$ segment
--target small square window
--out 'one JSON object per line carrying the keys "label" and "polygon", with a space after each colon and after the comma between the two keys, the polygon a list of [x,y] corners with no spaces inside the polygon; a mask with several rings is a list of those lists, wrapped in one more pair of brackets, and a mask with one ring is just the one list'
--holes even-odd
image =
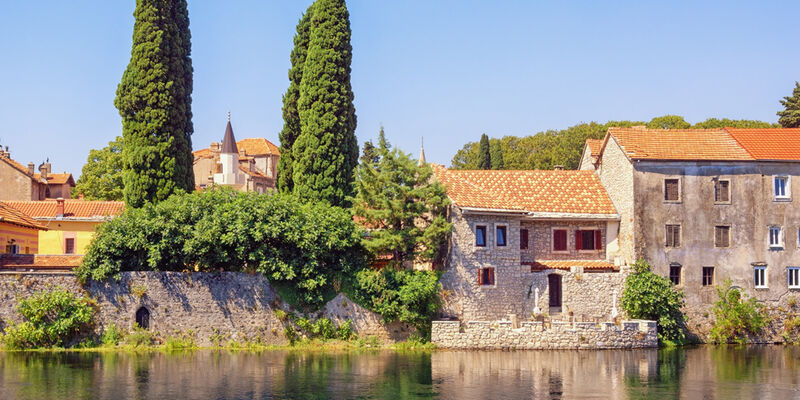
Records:
{"label": "small square window", "polygon": [[486,226],[476,226],[475,229],[475,245],[478,247],[486,247]]}
{"label": "small square window", "polygon": [[715,247],[720,248],[725,248],[730,246],[730,226],[715,226]]}
{"label": "small square window", "polygon": [[674,225],[676,224],[671,225],[667,224],[666,227],[666,242],[665,247],[680,247],[680,225]]}
{"label": "small square window", "polygon": [[679,183],[679,179],[664,179],[664,201],[679,201],[680,197]]}
{"label": "small square window", "polygon": [[787,267],[787,282],[788,288],[793,289],[800,289],[800,267]]}
{"label": "small square window", "polygon": [[670,265],[669,274],[669,278],[671,282],[675,285],[680,285],[681,281],[681,273],[682,267],[679,265]]}
{"label": "small square window", "polygon": [[783,248],[783,241],[782,228],[779,226],[770,226],[769,229],[769,248]]}
{"label": "small square window", "polygon": [[507,227],[505,226],[497,226],[496,229],[496,245],[502,247],[506,246],[507,244]]}
{"label": "small square window", "polygon": [[528,245],[529,237],[528,239],[529,234],[528,229],[520,229],[520,248],[521,250],[528,249]]}
{"label": "small square window", "polygon": [[567,229],[553,229],[553,251],[567,251]]}
{"label": "small square window", "polygon": [[714,271],[716,269],[712,266],[708,267],[708,266],[702,268],[702,286],[712,286],[714,283]]}
{"label": "small square window", "polygon": [[755,266],[754,269],[754,284],[755,288],[767,288],[767,283],[766,266]]}
{"label": "small square window", "polygon": [[493,267],[486,268],[480,268],[478,271],[478,284],[481,286],[495,285],[495,276]]}
{"label": "small square window", "polygon": [[774,182],[773,186],[774,190],[774,195],[775,199],[789,199],[791,196],[790,180],[789,176],[774,176]]}
{"label": "small square window", "polygon": [[715,183],[715,203],[730,203],[730,180],[717,180]]}

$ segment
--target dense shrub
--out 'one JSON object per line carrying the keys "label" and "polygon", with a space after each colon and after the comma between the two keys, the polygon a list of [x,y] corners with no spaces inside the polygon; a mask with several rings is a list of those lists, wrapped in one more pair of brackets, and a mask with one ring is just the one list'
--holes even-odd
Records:
{"label": "dense shrub", "polygon": [[94,301],[84,296],[78,296],[61,288],[37,293],[28,298],[20,300],[17,310],[24,320],[21,324],[11,324],[5,330],[4,341],[7,347],[13,349],[26,349],[58,346],[65,347],[74,345],[91,332],[96,305]]}
{"label": "dense shrub", "polygon": [[622,307],[631,318],[653,320],[657,321],[659,338],[662,342],[667,341],[682,343],[685,339],[684,329],[685,318],[681,310],[684,304],[684,292],[675,289],[669,280],[652,272],[648,263],[640,259],[633,266],[633,271],[627,278],[621,300]]}
{"label": "dense shrub", "polygon": [[[327,318],[320,318],[314,321],[309,320],[308,318],[303,317],[294,321],[299,331],[305,334],[308,339],[318,339],[329,340],[333,339],[344,340],[349,340],[355,338],[352,328],[350,320],[344,322],[337,327],[334,322]],[[284,332],[291,343],[295,340],[297,336],[294,329],[290,324]]]}
{"label": "dense shrub", "polygon": [[353,271],[363,265],[363,251],[360,244],[361,235],[347,210],[323,204],[302,203],[289,194],[263,195],[251,192],[245,193],[220,188],[198,193],[175,195],[157,204],[148,204],[139,209],[129,208],[120,216],[102,225],[88,250],[83,263],[75,272],[82,281],[118,277],[120,272],[142,270],[177,271],[241,271],[262,273],[275,283],[291,286],[305,305],[319,306],[323,301],[323,293],[331,287],[335,276]]}
{"label": "dense shrub", "polygon": [[727,343],[732,342],[743,343],[747,342],[747,334],[758,334],[767,323],[767,315],[764,306],[758,303],[756,299],[743,294],[739,288],[732,287],[732,283],[730,278],[717,288],[718,299],[715,303],[713,310],[716,319],[710,333],[711,340],[715,343]]}
{"label": "dense shrub", "polygon": [[440,288],[438,272],[429,271],[418,271],[399,269],[385,268],[380,270],[365,269],[358,272],[352,285],[350,297],[369,309],[382,315],[385,322],[398,321],[405,322],[415,326],[423,337],[428,337],[430,333],[430,319],[438,311],[440,304],[439,292]]}

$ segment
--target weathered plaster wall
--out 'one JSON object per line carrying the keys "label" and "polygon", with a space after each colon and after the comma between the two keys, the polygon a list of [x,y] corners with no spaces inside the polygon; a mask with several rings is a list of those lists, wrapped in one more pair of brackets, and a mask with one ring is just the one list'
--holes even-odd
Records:
{"label": "weathered plaster wall", "polygon": [[634,191],[633,166],[614,138],[610,137],[602,154],[597,173],[602,183],[609,195],[620,216],[618,237],[619,247],[619,265],[632,264],[636,260],[634,248],[635,233],[634,228]]}
{"label": "weathered plaster wall", "polygon": [[649,348],[658,347],[658,341],[655,321],[636,321],[623,321],[619,327],[612,322],[600,323],[553,323],[549,326],[541,322],[522,322],[518,328],[513,327],[511,321],[470,321],[463,326],[459,321],[433,321],[432,326],[432,342],[441,348],[460,349],[493,349],[497,350],[532,349],[610,349]]}

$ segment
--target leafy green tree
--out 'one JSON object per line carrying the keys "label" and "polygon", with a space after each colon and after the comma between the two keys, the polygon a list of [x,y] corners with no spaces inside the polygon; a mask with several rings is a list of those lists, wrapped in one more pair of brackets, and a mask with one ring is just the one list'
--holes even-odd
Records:
{"label": "leafy green tree", "polygon": [[444,244],[452,226],[445,219],[446,208],[449,203],[444,186],[432,180],[432,171],[430,166],[426,165],[421,166],[407,154],[397,149],[390,149],[382,130],[377,155],[378,161],[361,163],[356,171],[356,195],[353,201],[353,210],[364,226],[370,228],[369,233],[363,240],[363,244],[373,257],[380,255],[391,254],[393,263],[438,261],[443,254]]}
{"label": "leafy green tree", "polygon": [[75,193],[81,195],[87,200],[123,200],[124,196],[123,171],[122,138],[118,136],[114,141],[109,142],[108,146],[100,150],[92,149],[89,154],[87,162],[83,167],[81,175],[76,184]]}
{"label": "leafy green tree", "polygon": [[731,280],[727,279],[723,284],[717,287],[718,300],[714,304],[713,312],[716,318],[710,333],[711,340],[715,343],[727,343],[731,342],[746,343],[748,335],[757,334],[767,325],[768,320],[765,307],[757,302],[755,298],[749,297],[742,293],[740,288],[733,287]]}
{"label": "leafy green tree", "polygon": [[300,119],[300,133],[292,147],[294,192],[303,200],[322,200],[338,206],[348,206],[348,199],[353,190],[352,186],[354,170],[357,165],[359,149],[355,135],[356,119],[352,88],[350,83],[352,52],[349,16],[344,0],[317,0],[313,9],[307,55],[304,63],[302,80],[299,90],[298,110]]}
{"label": "leafy green tree", "polygon": [[657,117],[653,118],[647,125],[648,128],[653,129],[687,129],[691,126],[682,116],[674,115],[663,115],[665,116]]}
{"label": "leafy green tree", "polygon": [[780,125],[761,121],[751,120],[733,120],[726,118],[720,119],[714,118],[710,118],[705,121],[696,123],[691,127],[694,129],[716,129],[728,127],[737,128],[775,128],[780,127]]}
{"label": "leafy green tree", "polygon": [[481,136],[480,140],[478,156],[478,168],[485,170],[491,169],[491,159],[490,142],[488,137],[485,133]]}
{"label": "leafy green tree", "polygon": [[451,162],[451,169],[472,170],[478,169],[478,153],[479,147],[477,142],[469,142],[457,151]]}
{"label": "leafy green tree", "polygon": [[6,327],[3,339],[7,347],[14,349],[26,349],[50,347],[56,346],[65,347],[75,345],[90,333],[93,325],[96,303],[88,297],[76,295],[60,287],[36,293],[30,297],[20,300],[17,310],[24,322]]}
{"label": "leafy green tree", "polygon": [[681,343],[685,341],[685,318],[681,310],[684,304],[685,295],[682,291],[676,290],[668,279],[652,272],[648,263],[640,258],[633,266],[633,272],[626,278],[625,287],[621,299],[621,305],[630,318],[638,319],[657,320],[658,328],[658,335],[660,340]]}
{"label": "leafy green tree", "polygon": [[786,108],[778,112],[779,120],[780,125],[785,128],[796,128],[800,127],[800,82],[796,82],[795,87],[791,96],[787,96],[779,102]]}
{"label": "leafy green tree", "polygon": [[279,135],[280,145],[280,156],[277,169],[277,188],[281,191],[290,193],[293,189],[293,167],[294,159],[292,150],[294,143],[301,132],[300,119],[297,105],[300,94],[300,86],[302,82],[303,71],[307,54],[311,25],[311,18],[313,11],[313,2],[297,24],[294,40],[294,47],[290,55],[291,67],[288,73],[290,84],[283,98],[283,115],[284,125]]}
{"label": "leafy green tree", "polygon": [[491,169],[496,170],[500,170],[504,169],[503,152],[500,140],[496,139],[492,139],[490,142],[491,153],[490,154]]}
{"label": "leafy green tree", "polygon": [[189,20],[186,0],[136,0],[135,18],[131,58],[118,87],[114,103],[122,118],[124,143],[123,150],[124,163],[123,174],[125,200],[130,207],[140,207],[148,202],[160,201],[179,191],[194,191],[193,160],[191,138],[193,131],[191,105],[191,96],[193,85]]}

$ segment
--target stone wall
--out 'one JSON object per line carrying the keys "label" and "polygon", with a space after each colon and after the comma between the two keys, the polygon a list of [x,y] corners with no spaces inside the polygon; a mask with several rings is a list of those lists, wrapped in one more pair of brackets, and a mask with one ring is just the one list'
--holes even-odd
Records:
{"label": "stone wall", "polygon": [[[35,293],[60,287],[76,293],[86,293],[98,302],[97,334],[112,323],[123,329],[130,329],[134,326],[136,311],[143,307],[150,312],[150,330],[157,332],[161,338],[186,334],[193,334],[198,345],[207,346],[216,341],[225,344],[232,340],[239,342],[258,342],[279,345],[288,343],[283,333],[284,323],[275,316],[276,309],[292,312],[291,307],[280,299],[265,277],[259,274],[252,275],[232,272],[187,274],[178,272],[122,272],[120,281],[92,282],[85,287],[81,286],[74,275],[62,273],[0,273],[0,331],[8,321],[20,321],[15,309],[19,299],[27,297]],[[376,336],[383,342],[405,339],[413,330],[401,324],[382,325],[380,316],[353,303],[341,294],[320,311],[308,317],[327,316],[338,322],[352,319],[352,328],[360,337]]]}
{"label": "stone wall", "polygon": [[549,325],[542,322],[522,322],[519,327],[514,327],[510,321],[469,321],[463,327],[459,321],[433,321],[432,326],[432,342],[441,348],[456,349],[492,349],[496,350],[535,349],[621,349],[658,347],[658,341],[655,321],[634,320],[623,322],[618,326],[611,322],[599,323],[563,323],[555,322]]}
{"label": "stone wall", "polygon": [[602,158],[596,171],[603,186],[606,190],[620,216],[620,220],[618,236],[619,248],[619,265],[631,264],[636,261],[634,246],[634,171],[633,166],[614,138],[610,137],[602,154]]}
{"label": "stone wall", "polygon": [[[536,259],[541,260],[605,260],[607,238],[605,221],[522,221],[521,228],[529,229],[529,248],[521,251],[521,262],[531,262]],[[576,250],[575,239],[575,231],[580,229],[600,229],[602,238],[603,248],[599,250]],[[567,230],[567,251],[553,251],[553,235],[552,230],[555,228],[562,228]]]}
{"label": "stone wall", "polygon": [[[548,284],[548,276],[552,274],[560,275],[562,284],[562,314],[568,315],[571,310],[575,318],[609,321],[615,300],[614,294],[616,291],[616,306],[619,316],[624,314],[620,304],[620,298],[624,288],[625,280],[629,273],[628,268],[624,268],[619,272],[575,272],[556,270],[548,270],[532,273],[532,290],[535,295],[535,289],[539,288],[539,306],[543,313],[549,313],[548,307],[550,296]],[[533,311],[533,299],[527,303]],[[530,312],[524,317],[531,317]]]}

